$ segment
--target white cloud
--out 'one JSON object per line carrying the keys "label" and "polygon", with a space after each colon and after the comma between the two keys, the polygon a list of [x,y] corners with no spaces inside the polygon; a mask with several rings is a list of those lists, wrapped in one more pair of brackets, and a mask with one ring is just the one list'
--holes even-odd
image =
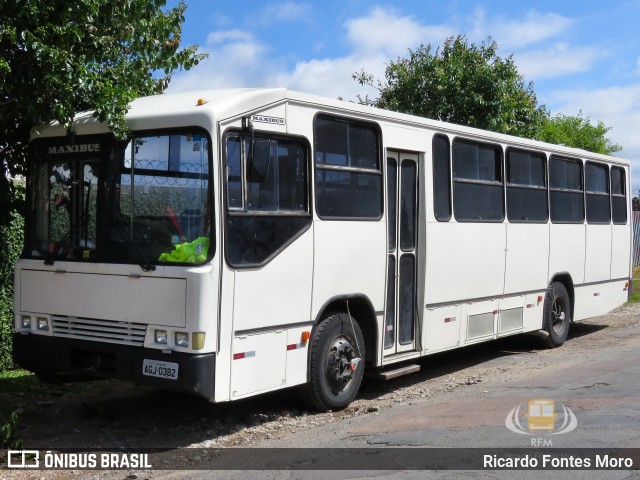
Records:
{"label": "white cloud", "polygon": [[[547,104],[555,112],[560,112],[567,115],[576,115],[581,109],[585,116],[590,118],[592,122],[602,121],[605,125],[612,128],[607,135],[613,141],[623,146],[624,150],[616,154],[632,161],[632,169],[635,173],[640,171],[640,137],[637,132],[637,127],[640,123],[640,84],[620,86],[591,90],[557,90],[548,95]],[[640,187],[640,176],[636,173],[632,178],[632,184],[635,193]]]}
{"label": "white cloud", "polygon": [[[405,55],[408,48],[415,48],[421,43],[440,43],[446,37],[453,34],[453,28],[445,25],[426,26],[419,23],[411,17],[399,15],[392,10],[376,7],[365,16],[346,21],[343,25],[346,39],[351,43],[352,51],[345,56],[305,60],[287,68],[283,59],[270,58],[268,46],[260,41],[249,31],[236,29],[214,31],[209,33],[204,51],[211,56],[193,70],[176,75],[170,86],[170,91],[182,91],[195,88],[202,88],[204,78],[208,88],[259,86],[281,86],[335,98],[339,96],[353,100],[357,93],[375,95],[375,91],[362,88],[350,77],[353,73],[362,69],[373,74],[375,78],[383,78],[386,62],[398,55]],[[290,18],[301,11],[294,8],[297,4],[289,2],[282,5],[282,11],[277,15],[270,5],[261,12],[271,11],[274,18]]]}
{"label": "white cloud", "polygon": [[[470,17],[436,25],[423,24],[415,18],[387,8],[375,7],[368,14],[343,22],[343,35],[351,50],[342,56],[317,58],[322,45],[316,44],[309,58],[292,65],[286,62],[286,51],[280,58],[273,55],[268,44],[255,37],[250,31],[237,29],[217,30],[209,33],[204,51],[210,53],[210,58],[191,71],[178,73],[169,87],[171,91],[205,88],[222,88],[256,86],[275,87],[279,86],[335,98],[354,99],[358,93],[376,96],[375,90],[362,88],[350,75],[363,69],[382,79],[386,64],[397,55],[406,55],[407,48],[414,48],[421,43],[437,46],[447,37],[464,31],[460,25],[470,23]],[[556,14],[531,11],[520,20],[501,17],[487,18],[483,10],[473,11],[473,29],[467,36],[474,42],[485,39],[492,32],[504,55],[506,45],[516,48],[514,58],[520,72],[529,80],[535,81],[592,70],[596,61],[613,53],[599,47],[561,43],[562,35],[571,25],[571,20]],[[607,136],[625,148],[619,155],[632,160],[635,171],[640,171],[640,136],[636,134],[640,121],[640,84],[590,90],[556,90],[539,98],[553,111],[575,116],[580,110],[593,121],[601,120],[612,129]],[[297,3],[286,2],[279,14],[274,5],[265,7],[260,14],[271,11],[272,18],[281,21],[294,18],[302,10],[296,10]],[[632,179],[635,190],[640,189],[640,179],[637,175]],[[637,60],[640,75],[640,56]]]}
{"label": "white cloud", "polygon": [[520,22],[516,20],[504,20],[501,26],[497,26],[496,35],[501,37],[505,45],[515,48],[520,48],[550,38],[555,37],[567,29],[574,22],[570,19],[554,13],[550,13],[542,14],[535,11],[531,11],[526,14],[524,21]]}
{"label": "white cloud", "polygon": [[298,63],[292,71],[280,74],[275,80],[275,84],[286,86],[291,89],[308,92],[332,98],[342,97],[348,100],[355,99],[357,94],[368,94],[373,97],[378,96],[373,89],[361,87],[350,75],[363,69],[378,78],[382,77],[384,73],[384,62],[388,60],[386,56],[379,54],[366,57],[350,56],[338,58],[324,59],[316,59]]}
{"label": "white cloud", "polygon": [[498,15],[488,19],[483,8],[475,8],[471,20],[472,26],[470,37],[475,40],[481,40],[490,35],[503,50],[516,50],[556,37],[567,29],[572,24],[573,20],[555,13],[541,13],[531,9],[521,18],[509,18]]}
{"label": "white cloud", "polygon": [[[204,50],[211,55],[194,70],[176,75],[169,89],[176,91],[207,85],[212,87],[281,86],[334,97],[341,96],[351,99],[364,90],[350,76],[361,69],[373,74],[375,78],[383,78],[385,65],[397,56],[405,56],[408,48],[415,48],[420,44],[440,45],[444,39],[461,31],[461,24],[472,22],[473,29],[468,38],[474,42],[472,35],[483,35],[493,28],[497,40],[524,47],[515,52],[514,58],[521,74],[533,81],[589,71],[597,60],[608,54],[604,49],[588,46],[576,46],[558,42],[550,44],[548,39],[559,35],[571,25],[572,20],[554,13],[542,13],[532,10],[519,19],[496,16],[488,18],[483,9],[477,7],[470,16],[436,24],[427,24],[391,8],[375,6],[365,15],[345,21],[342,25],[344,38],[350,46],[350,52],[338,57],[311,57],[294,64],[288,62],[286,52],[279,57],[271,56],[268,43],[256,38],[252,31],[239,29],[223,29],[210,32]],[[261,18],[266,16],[275,21],[291,21],[309,14],[309,4],[288,1],[268,4],[256,15]],[[316,45],[315,54],[323,50]],[[376,95],[371,89],[368,94]]]}
{"label": "white cloud", "polygon": [[376,6],[367,16],[346,21],[347,37],[357,52],[366,54],[371,52],[382,53],[392,56],[404,55],[408,48],[416,47],[421,44],[435,43],[440,44],[445,38],[454,34],[455,29],[447,25],[422,25],[410,16],[401,16],[395,11]]}
{"label": "white cloud", "polygon": [[281,72],[274,80],[276,84],[333,98],[340,97],[353,100],[357,94],[377,96],[377,92],[372,88],[362,88],[352,77],[352,73],[365,70],[376,78],[383,78],[386,64],[397,56],[405,56],[408,48],[415,48],[421,44],[440,44],[446,37],[454,34],[454,28],[447,25],[423,25],[410,16],[403,16],[393,10],[375,6],[367,15],[346,21],[344,25],[346,36],[352,47],[351,53],[341,57],[308,60],[297,63],[291,71]]}
{"label": "white cloud", "polygon": [[269,48],[257,40],[251,32],[235,29],[210,32],[207,38],[207,45],[201,50],[210,55],[195,68],[187,72],[183,72],[175,76],[170,85],[169,91],[181,91],[204,88],[222,88],[256,86],[262,85],[263,76],[265,71],[272,68],[272,62],[265,61],[269,52]]}
{"label": "white cloud", "polygon": [[312,9],[311,5],[303,3],[299,3],[292,1],[288,1],[283,3],[271,3],[262,8],[257,14],[255,18],[255,22],[264,25],[269,25],[278,22],[289,22],[300,21],[305,23],[309,21],[312,14]]}
{"label": "white cloud", "polygon": [[207,46],[209,47],[214,45],[218,43],[239,42],[246,42],[253,41],[254,38],[252,33],[238,29],[233,29],[231,30],[226,30],[216,31],[210,32],[207,38]]}
{"label": "white cloud", "polygon": [[530,80],[538,80],[542,78],[552,78],[579,72],[585,72],[591,69],[594,63],[603,56],[607,54],[602,49],[588,46],[582,47],[576,46],[572,46],[562,43],[558,43],[547,48],[534,50],[515,52],[514,59],[520,73]]}
{"label": "white cloud", "polygon": [[530,10],[522,16],[510,17],[499,15],[488,16],[483,8],[477,7],[468,19],[472,27],[468,35],[472,41],[477,42],[486,39],[489,35],[498,43],[500,56],[513,55],[518,70],[528,80],[537,81],[541,79],[558,77],[570,74],[589,71],[597,60],[608,53],[599,47],[570,45],[563,42],[563,36],[575,22],[575,20],[552,12],[543,13],[535,10]]}

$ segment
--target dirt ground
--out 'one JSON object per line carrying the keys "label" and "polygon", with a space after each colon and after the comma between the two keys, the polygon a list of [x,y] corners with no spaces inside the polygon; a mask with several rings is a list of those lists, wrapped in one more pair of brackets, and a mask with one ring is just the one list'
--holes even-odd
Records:
{"label": "dirt ground", "polygon": [[[497,384],[551,369],[560,364],[587,359],[595,351],[622,343],[630,334],[637,335],[640,327],[640,303],[631,303],[618,308],[610,314],[572,325],[568,340],[563,347],[556,349],[541,349],[530,335],[513,337],[422,358],[420,372],[386,382],[366,377],[358,397],[345,411],[317,413],[304,406],[299,400],[295,388],[227,404],[210,404],[199,399],[116,381],[96,381],[55,386],[44,385],[32,378],[0,380],[0,404],[3,411],[18,410],[19,416],[15,437],[23,441],[24,448],[40,449],[69,447],[100,448],[199,448],[245,446],[258,446],[266,440],[285,438],[291,433],[362,415],[371,415],[399,404],[464,395],[467,386],[481,384]],[[21,478],[100,478],[107,472],[62,472],[40,471]],[[134,478],[122,471],[110,474],[110,478]],[[0,478],[16,478],[6,470],[0,470]],[[137,472],[136,478],[149,478]]]}

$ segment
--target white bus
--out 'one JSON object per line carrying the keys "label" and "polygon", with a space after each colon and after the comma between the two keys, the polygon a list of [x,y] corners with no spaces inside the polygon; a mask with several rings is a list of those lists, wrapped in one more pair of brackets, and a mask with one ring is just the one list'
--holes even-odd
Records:
{"label": "white bus", "polygon": [[426,355],[519,333],[538,333],[550,348],[565,342],[571,322],[603,314],[628,300],[631,273],[630,184],[629,162],[621,159],[280,89],[238,89],[161,95],[134,100],[128,115],[131,139],[120,142],[90,114],[78,116],[72,138],[59,126],[45,127],[30,143],[25,249],[15,269],[15,360],[44,379],[71,371],[193,393],[214,402],[228,401],[299,385],[313,405],[322,410],[343,408],[356,397],[365,369],[384,372]]}

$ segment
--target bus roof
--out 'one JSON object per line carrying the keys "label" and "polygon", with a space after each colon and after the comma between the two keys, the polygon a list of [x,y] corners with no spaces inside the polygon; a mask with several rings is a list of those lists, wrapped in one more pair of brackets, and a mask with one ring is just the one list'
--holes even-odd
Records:
{"label": "bus roof", "polygon": [[[192,126],[201,126],[214,132],[216,121],[253,114],[282,103],[302,105],[335,114],[355,115],[373,121],[398,124],[441,131],[455,135],[463,135],[482,140],[504,143],[525,148],[533,148],[576,157],[602,159],[610,162],[628,165],[629,161],[621,158],[598,154],[584,150],[517,137],[377,108],[338,99],[332,99],[281,88],[241,88],[237,89],[202,90],[163,94],[138,98],[132,102],[126,117],[128,126],[133,130],[148,130]],[[107,126],[94,118],[91,112],[84,112],[76,116],[74,124],[76,134],[95,134],[108,132]],[[40,129],[40,133],[35,137],[47,137],[66,135],[64,130],[57,122]],[[198,99],[203,99],[204,103],[199,106]]]}

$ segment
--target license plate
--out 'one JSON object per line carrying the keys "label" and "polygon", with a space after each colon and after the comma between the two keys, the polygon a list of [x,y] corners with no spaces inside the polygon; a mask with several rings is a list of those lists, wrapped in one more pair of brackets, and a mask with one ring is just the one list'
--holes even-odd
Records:
{"label": "license plate", "polygon": [[177,380],[178,376],[179,365],[177,363],[152,360],[148,359],[143,359],[143,375],[162,378],[166,379]]}

